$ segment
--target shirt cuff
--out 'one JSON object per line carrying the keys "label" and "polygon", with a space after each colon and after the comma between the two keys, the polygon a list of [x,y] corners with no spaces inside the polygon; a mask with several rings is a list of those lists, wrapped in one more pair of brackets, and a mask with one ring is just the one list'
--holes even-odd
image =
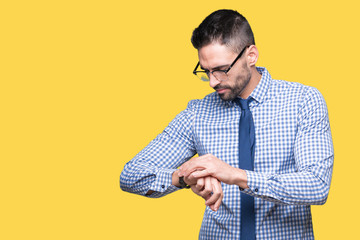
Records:
{"label": "shirt cuff", "polygon": [[170,191],[179,189],[177,187],[172,185],[172,175],[175,170],[176,172],[176,169],[160,169],[156,171],[155,174],[156,175],[155,180],[151,185],[149,190],[156,191],[154,192],[164,193]]}
{"label": "shirt cuff", "polygon": [[253,196],[257,196],[259,197],[268,195],[267,187],[267,183],[268,177],[266,174],[256,172],[247,170],[245,170],[245,171],[247,175],[247,184],[249,188],[245,189],[239,189],[243,192]]}

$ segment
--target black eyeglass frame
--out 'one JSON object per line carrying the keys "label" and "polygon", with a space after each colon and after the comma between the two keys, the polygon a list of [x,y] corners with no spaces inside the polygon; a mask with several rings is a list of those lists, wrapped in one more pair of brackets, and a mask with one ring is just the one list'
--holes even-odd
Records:
{"label": "black eyeglass frame", "polygon": [[[217,70],[211,71],[211,72],[207,70],[205,71],[197,71],[198,66],[199,68],[200,62],[198,62],[194,70],[193,69],[193,74],[197,76],[197,73],[203,73],[207,74],[210,79],[210,74],[213,74],[213,75],[218,81],[222,81],[223,80],[217,79],[213,73],[216,72],[224,72],[227,76],[227,74],[235,64],[240,57],[241,59],[241,55],[242,56],[246,49],[247,48],[251,46],[250,44],[249,46],[245,46],[243,49],[231,64],[228,69],[224,70]],[[200,79],[203,81],[205,80]],[[208,81],[207,79],[206,81]]]}

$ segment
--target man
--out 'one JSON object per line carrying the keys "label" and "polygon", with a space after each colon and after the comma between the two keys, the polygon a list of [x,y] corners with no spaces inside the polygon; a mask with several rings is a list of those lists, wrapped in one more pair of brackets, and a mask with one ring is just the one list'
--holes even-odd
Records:
{"label": "man", "polygon": [[[272,79],[266,68],[255,67],[259,55],[254,40],[252,31],[246,19],[236,11],[228,10],[219,10],[209,15],[193,32],[192,43],[198,51],[199,62],[193,72],[202,80],[208,81],[216,91],[203,99],[190,101],[187,108],[176,117],[163,132],[125,166],[120,178],[120,182],[122,190],[150,197],[160,197],[185,187],[189,187],[197,194],[205,198],[207,206],[199,235],[199,239],[314,239],[313,232],[310,205],[324,204],[327,198],[331,181],[333,161],[333,148],[326,104],[320,93],[314,88],[295,83]],[[192,158],[197,152],[200,157]]]}

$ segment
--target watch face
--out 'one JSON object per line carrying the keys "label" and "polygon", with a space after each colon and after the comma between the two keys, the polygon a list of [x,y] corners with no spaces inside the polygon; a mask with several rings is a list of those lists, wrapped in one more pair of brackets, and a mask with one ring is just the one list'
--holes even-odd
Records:
{"label": "watch face", "polygon": [[181,188],[184,188],[185,183],[184,182],[183,177],[179,177],[179,183]]}
{"label": "watch face", "polygon": [[184,178],[185,177],[179,177],[179,183],[182,189],[183,188],[190,188],[190,186],[185,183]]}

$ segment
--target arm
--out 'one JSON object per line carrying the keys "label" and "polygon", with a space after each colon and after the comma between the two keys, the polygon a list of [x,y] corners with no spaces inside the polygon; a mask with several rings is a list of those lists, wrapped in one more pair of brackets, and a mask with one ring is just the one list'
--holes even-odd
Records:
{"label": "arm", "polygon": [[161,197],[179,189],[172,184],[172,175],[176,168],[189,159],[196,153],[192,137],[192,128],[191,130],[193,113],[192,108],[195,105],[196,101],[191,101],[189,104],[187,109],[178,114],[174,120],[166,127],[164,131],[160,134],[129,162],[125,165],[120,177],[120,186],[122,190],[145,196],[154,197]]}
{"label": "arm", "polygon": [[[192,191],[196,194],[202,197],[205,201],[205,205],[209,206],[213,211],[217,211],[221,204],[224,195],[222,189],[221,184],[216,178],[209,176],[202,178],[195,178],[190,175],[190,176],[184,179],[186,183],[190,186]],[[179,182],[178,169],[172,173],[172,185],[173,185],[179,188],[181,187]],[[153,194],[154,192],[153,190],[149,190],[145,195],[146,196]]]}
{"label": "arm", "polygon": [[298,115],[298,130],[294,145],[294,156],[297,169],[297,172],[286,174],[264,174],[250,171],[246,171],[247,175],[247,182],[249,189],[243,190],[251,195],[279,203],[286,204],[313,205],[320,205],[326,202],[329,191],[332,174],[334,155],[331,133],[326,104],[321,94],[314,88],[309,88],[304,97]]}
{"label": "arm", "polygon": [[227,184],[235,184],[239,186],[244,193],[280,204],[294,204],[303,205],[324,204],[327,198],[329,190],[332,172],[333,162],[333,148],[327,110],[325,102],[321,95],[316,89],[310,88],[306,95],[300,108],[298,118],[298,131],[294,145],[294,157],[298,171],[293,173],[285,174],[265,174],[260,172],[246,171],[231,166],[210,154],[191,160],[184,164],[180,169],[179,175],[189,176],[190,174],[194,177],[212,176]]}

